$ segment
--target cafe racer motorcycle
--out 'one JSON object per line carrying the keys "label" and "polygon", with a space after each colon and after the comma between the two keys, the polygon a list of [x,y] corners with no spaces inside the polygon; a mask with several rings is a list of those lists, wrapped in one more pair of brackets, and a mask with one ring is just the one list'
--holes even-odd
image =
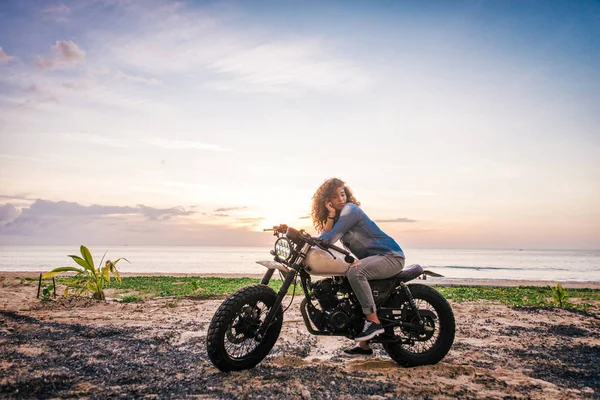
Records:
{"label": "cafe racer motorcycle", "polygon": [[[314,237],[302,230],[297,230],[286,225],[280,225],[264,231],[272,231],[277,238],[272,253],[274,261],[257,261],[268,269],[260,283],[244,287],[231,294],[218,308],[209,325],[206,342],[208,355],[212,363],[221,371],[233,371],[253,368],[266,357],[279,337],[283,322],[284,310],[282,303],[293,283],[295,294],[298,277],[304,294],[300,309],[307,330],[314,335],[344,336],[352,340],[362,331],[365,320],[361,307],[344,273],[355,261],[354,257],[346,250]],[[377,314],[386,332],[371,339],[369,343],[381,343],[387,354],[400,365],[407,367],[438,363],[447,354],[453,344],[455,333],[455,321],[452,309],[446,299],[432,287],[422,284],[405,284],[423,274],[423,268],[416,264],[404,268],[400,273],[390,279],[369,281],[377,308]],[[277,294],[268,284],[276,270],[280,272],[283,282]]]}

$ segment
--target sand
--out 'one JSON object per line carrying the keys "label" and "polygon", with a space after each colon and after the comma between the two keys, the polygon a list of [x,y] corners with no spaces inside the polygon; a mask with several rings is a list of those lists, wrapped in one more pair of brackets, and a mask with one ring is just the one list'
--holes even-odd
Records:
{"label": "sand", "polygon": [[[112,397],[281,398],[340,398],[344,399],[425,398],[509,398],[558,399],[600,398],[600,305],[596,301],[588,314],[561,309],[511,308],[492,302],[451,302],[457,322],[456,340],[449,354],[437,365],[403,369],[389,359],[379,344],[374,346],[375,355],[369,358],[345,359],[341,350],[353,344],[347,338],[312,336],[306,330],[299,311],[297,297],[285,315],[282,334],[268,357],[253,370],[224,374],[215,369],[206,356],[205,337],[209,322],[222,299],[206,300],[159,298],[138,303],[100,302],[79,298],[59,299],[43,304],[36,299],[37,283],[20,279],[24,273],[0,273],[0,397],[12,398],[83,397],[99,398]],[[486,284],[500,285],[545,286],[554,283],[535,281],[493,281]],[[417,283],[453,285],[482,282],[427,279]],[[564,283],[563,286],[599,288],[598,283]]]}

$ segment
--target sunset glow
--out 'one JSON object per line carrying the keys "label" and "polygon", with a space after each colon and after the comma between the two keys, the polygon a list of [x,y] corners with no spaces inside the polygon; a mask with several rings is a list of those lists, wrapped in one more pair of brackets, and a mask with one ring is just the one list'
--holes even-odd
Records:
{"label": "sunset glow", "polygon": [[93,0],[44,2],[11,0],[0,2],[0,244],[270,245],[271,237],[261,229],[283,222],[315,233],[309,216],[312,194],[325,179],[338,176],[351,186],[366,213],[404,247],[600,249],[600,5],[596,2],[366,2],[198,2]]}

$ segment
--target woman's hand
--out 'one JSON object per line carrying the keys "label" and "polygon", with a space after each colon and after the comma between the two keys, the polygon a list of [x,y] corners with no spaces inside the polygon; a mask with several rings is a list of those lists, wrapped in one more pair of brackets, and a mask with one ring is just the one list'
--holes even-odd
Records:
{"label": "woman's hand", "polygon": [[336,211],[331,201],[326,201],[325,203],[326,209],[327,207],[329,217],[335,217]]}

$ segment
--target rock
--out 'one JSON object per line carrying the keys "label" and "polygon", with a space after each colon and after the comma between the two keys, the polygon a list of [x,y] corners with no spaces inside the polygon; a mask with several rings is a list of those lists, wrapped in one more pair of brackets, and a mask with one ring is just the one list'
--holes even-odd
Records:
{"label": "rock", "polygon": [[311,394],[309,390],[305,389],[302,389],[301,396],[302,394],[302,398],[309,399],[311,398]]}

